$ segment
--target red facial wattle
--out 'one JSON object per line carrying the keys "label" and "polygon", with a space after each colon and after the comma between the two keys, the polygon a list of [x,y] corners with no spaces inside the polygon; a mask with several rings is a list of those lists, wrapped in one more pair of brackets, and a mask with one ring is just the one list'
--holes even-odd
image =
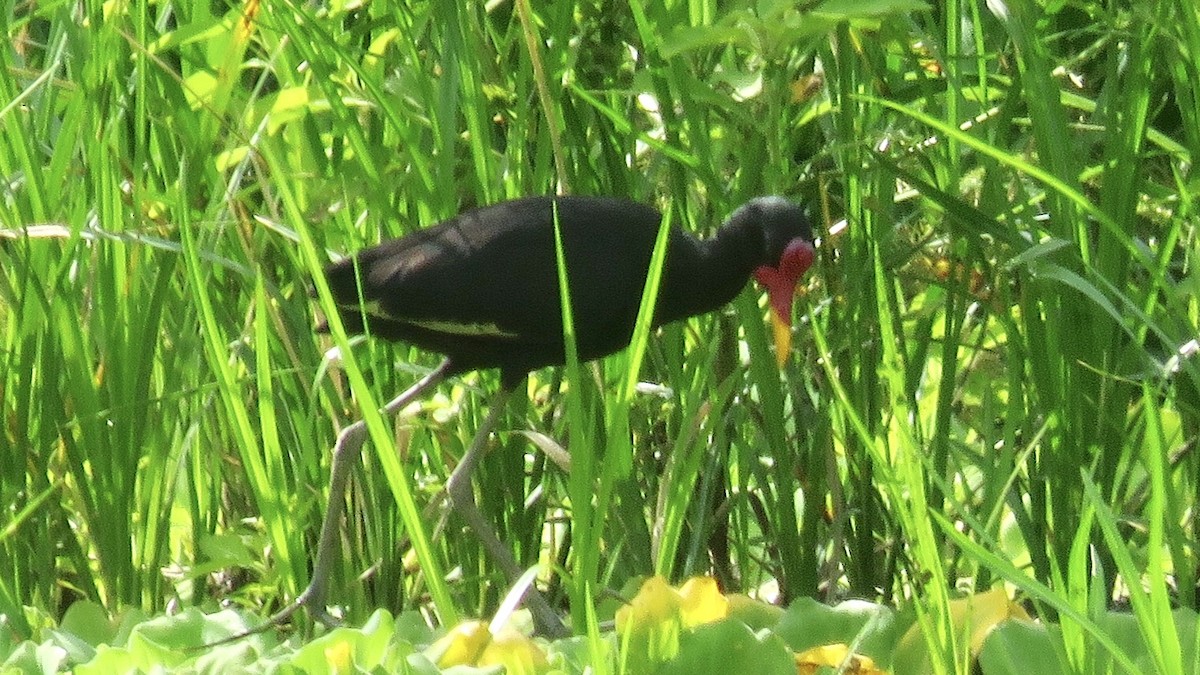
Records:
{"label": "red facial wattle", "polygon": [[754,270],[754,278],[767,290],[776,346],[777,361],[781,368],[790,350],[790,331],[793,300],[798,281],[813,264],[815,257],[815,249],[811,243],[802,239],[795,239],[786,246],[777,267],[765,265]]}

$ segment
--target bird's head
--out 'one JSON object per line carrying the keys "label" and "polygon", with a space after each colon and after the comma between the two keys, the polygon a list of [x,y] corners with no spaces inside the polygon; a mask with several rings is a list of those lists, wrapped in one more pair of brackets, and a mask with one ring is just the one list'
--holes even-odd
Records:
{"label": "bird's head", "polygon": [[812,228],[800,205],[781,197],[772,196],[754,199],[738,209],[731,220],[744,219],[757,222],[763,233],[764,250],[761,265],[754,270],[754,279],[767,289],[778,363],[781,368],[790,352],[792,307],[796,288],[799,280],[813,264],[815,257]]}

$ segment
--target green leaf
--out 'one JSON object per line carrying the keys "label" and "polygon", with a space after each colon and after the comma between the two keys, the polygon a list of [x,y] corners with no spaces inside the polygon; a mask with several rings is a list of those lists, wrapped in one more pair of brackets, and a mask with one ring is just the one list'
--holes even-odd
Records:
{"label": "green leaf", "polygon": [[865,19],[874,19],[899,14],[927,11],[930,7],[927,3],[920,0],[825,0],[812,9],[813,14],[819,15],[840,21],[853,21]]}
{"label": "green leaf", "polygon": [[853,644],[856,652],[870,657],[879,663],[889,663],[897,639],[907,626],[897,618],[893,610],[885,606],[851,599],[831,608],[809,598],[801,598],[788,607],[775,628],[775,633],[781,637],[794,652],[802,652],[813,647],[832,644]]}
{"label": "green leaf", "polygon": [[984,675],[1026,675],[1030,673],[1053,675],[1070,672],[1066,669],[1065,656],[1051,632],[1045,626],[1022,621],[1011,620],[1002,623],[993,630],[985,640],[978,659]]}
{"label": "green leaf", "polygon": [[794,657],[785,642],[777,635],[767,632],[755,634],[745,624],[735,620],[723,620],[701,626],[681,634],[678,653],[675,658],[662,665],[658,672],[662,675],[688,675],[696,673],[753,673],[757,675],[794,675],[796,671]]}

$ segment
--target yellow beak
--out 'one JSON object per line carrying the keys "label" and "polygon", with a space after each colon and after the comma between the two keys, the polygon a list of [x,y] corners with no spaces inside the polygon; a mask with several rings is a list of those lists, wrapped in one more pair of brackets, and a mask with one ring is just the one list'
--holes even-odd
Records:
{"label": "yellow beak", "polygon": [[776,359],[778,367],[782,369],[789,358],[792,335],[789,322],[783,317],[772,307],[769,312],[771,318],[775,348],[776,348]]}

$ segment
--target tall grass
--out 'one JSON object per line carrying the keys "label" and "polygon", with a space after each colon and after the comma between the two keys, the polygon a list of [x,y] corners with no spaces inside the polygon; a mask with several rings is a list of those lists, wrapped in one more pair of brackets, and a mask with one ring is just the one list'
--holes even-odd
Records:
{"label": "tall grass", "polygon": [[[0,416],[0,611],[20,635],[84,597],[117,611],[232,602],[266,613],[304,588],[321,518],[330,449],[338,428],[368,414],[372,438],[354,482],[333,589],[352,621],[376,607],[434,607],[443,620],[490,611],[504,592],[501,578],[455,521],[438,537],[419,515],[469,441],[499,380],[493,372],[460,377],[392,424],[370,411],[437,363],[437,354],[339,336],[340,364],[326,358],[331,341],[314,336],[309,286],[327,258],[422,227],[471,205],[554,191],[626,196],[658,204],[675,224],[705,234],[750,196],[777,192],[807,201],[821,234],[820,261],[798,303],[796,347],[783,373],[774,368],[757,293],[748,288],[727,311],[664,328],[647,343],[644,363],[622,354],[578,370],[536,372],[511,406],[477,479],[479,503],[524,564],[545,563],[542,580],[582,627],[587,595],[649,573],[717,575],[724,587],[775,599],[864,597],[913,607],[944,670],[959,668],[967,645],[950,627],[948,599],[1006,581],[1062,626],[1064,654],[1079,669],[1122,657],[1093,621],[1105,605],[1130,603],[1166,671],[1178,667],[1170,606],[1196,607],[1198,371],[1192,355],[1197,326],[1193,157],[1200,148],[1200,14],[1192,3],[921,3],[725,4],[699,1],[669,3],[376,3],[322,6],[270,1],[221,8],[160,3],[9,4],[0,76],[0,221]],[[567,476],[522,431],[566,445],[575,465]],[[668,393],[630,395],[639,380]]]}

